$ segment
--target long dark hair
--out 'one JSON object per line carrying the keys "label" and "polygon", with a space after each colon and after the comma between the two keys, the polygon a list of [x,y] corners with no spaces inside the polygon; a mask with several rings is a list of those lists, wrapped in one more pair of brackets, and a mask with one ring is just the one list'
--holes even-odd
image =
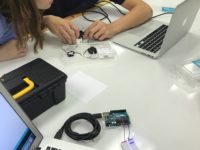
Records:
{"label": "long dark hair", "polygon": [[1,0],[0,3],[0,12],[6,17],[9,22],[11,22],[16,33],[18,42],[18,46],[24,46],[29,39],[33,40],[34,39],[35,40],[34,49],[35,53],[37,51],[37,47],[40,46],[40,48],[43,48],[44,34],[43,36],[42,27],[42,16],[35,3],[35,0]]}

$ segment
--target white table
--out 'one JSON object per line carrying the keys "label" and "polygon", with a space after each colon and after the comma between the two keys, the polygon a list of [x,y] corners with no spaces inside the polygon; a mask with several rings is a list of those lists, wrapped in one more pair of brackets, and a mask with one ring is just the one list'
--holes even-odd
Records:
{"label": "white table", "polygon": [[[117,109],[126,109],[131,118],[131,133],[135,133],[134,137],[139,150],[200,150],[200,145],[199,141],[200,137],[200,95],[199,90],[192,94],[182,88],[177,86],[174,77],[175,72],[174,67],[186,59],[200,56],[200,22],[200,14],[198,14],[191,31],[178,43],[159,59],[155,60],[113,44],[114,47],[117,51],[117,55],[114,59],[95,60],[87,59],[77,55],[73,58],[67,58],[66,54],[61,49],[61,43],[52,36],[47,35],[44,49],[35,55],[30,50],[27,57],[15,60],[0,63],[0,76],[38,57],[42,58],[67,74],[69,77],[79,71],[80,71],[104,83],[108,87],[103,92],[87,103],[80,101],[74,96],[67,94],[66,99],[59,104],[51,108],[34,120],[34,123],[45,137],[53,137],[56,132],[63,124],[67,118],[80,112],[86,112],[93,113],[104,112]],[[98,138],[93,141],[78,143],[97,148],[101,150],[121,150],[120,144],[124,138],[124,131],[122,127],[107,129],[101,121],[102,131]],[[168,15],[157,18],[161,20],[170,20]],[[77,143],[64,135],[63,140]],[[129,131],[126,130],[126,137]],[[65,90],[68,91],[69,86]],[[69,149],[74,150],[70,146]]]}

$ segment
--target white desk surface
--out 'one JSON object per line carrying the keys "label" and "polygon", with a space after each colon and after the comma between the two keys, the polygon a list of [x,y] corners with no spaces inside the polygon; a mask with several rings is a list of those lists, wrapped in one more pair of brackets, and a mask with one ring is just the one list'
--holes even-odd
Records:
{"label": "white desk surface", "polygon": [[[191,94],[175,84],[174,73],[175,64],[180,63],[186,59],[200,56],[200,20],[200,14],[198,14],[193,26],[189,33],[179,42],[165,54],[160,58],[155,60],[140,54],[121,47],[114,44],[113,45],[117,51],[117,55],[114,59],[95,60],[87,59],[77,55],[73,58],[68,58],[61,48],[61,43],[52,36],[47,34],[44,49],[35,55],[31,50],[25,58],[4,62],[0,62],[0,76],[38,57],[42,58],[67,74],[69,78],[76,72],[80,71],[105,84],[108,88],[87,103],[82,102],[71,95],[67,94],[66,99],[59,104],[51,108],[34,120],[34,123],[45,137],[53,137],[56,132],[63,124],[67,118],[77,113],[84,112],[94,113],[103,112],[116,109],[127,109],[131,120],[131,133],[134,132],[134,137],[139,150],[200,150],[200,91]],[[103,123],[102,130],[99,137],[93,141],[79,143],[103,150],[121,150],[120,144],[124,136],[124,132],[122,127],[109,129],[105,128]],[[161,20],[169,20],[168,15],[157,18]],[[63,139],[70,142],[74,142],[65,135]],[[65,92],[69,91],[67,87]],[[74,149],[69,147],[70,150]]]}

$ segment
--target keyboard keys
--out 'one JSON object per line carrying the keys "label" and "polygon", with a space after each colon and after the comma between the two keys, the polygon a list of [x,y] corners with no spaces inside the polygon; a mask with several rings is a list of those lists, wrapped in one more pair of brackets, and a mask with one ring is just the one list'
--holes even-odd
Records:
{"label": "keyboard keys", "polygon": [[155,30],[140,41],[133,46],[137,46],[138,47],[154,53],[155,53],[160,49],[166,33],[168,28],[168,26],[166,25],[162,25]]}
{"label": "keyboard keys", "polygon": [[62,149],[58,149],[53,147],[48,146],[46,149],[47,150],[60,150]]}

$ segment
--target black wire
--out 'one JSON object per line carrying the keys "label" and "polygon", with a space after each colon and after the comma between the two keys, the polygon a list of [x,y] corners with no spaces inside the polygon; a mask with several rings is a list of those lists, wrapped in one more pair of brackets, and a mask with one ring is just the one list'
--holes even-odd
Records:
{"label": "black wire", "polygon": [[121,11],[118,7],[111,2],[102,0],[97,3],[99,4],[103,2],[111,4],[112,6],[116,8],[119,12],[120,13],[123,15],[127,15]]}
{"label": "black wire", "polygon": [[[101,130],[101,127],[98,121],[92,114],[88,113],[81,113],[77,114],[71,117],[66,121],[62,127],[56,134],[54,137],[54,138],[59,139],[63,138],[62,137],[63,132],[64,130],[66,134],[71,138],[78,141],[87,140],[91,140],[95,138],[97,136],[98,136]],[[93,126],[93,130],[91,132],[80,134],[76,132],[72,131],[71,127],[73,122],[78,120],[82,119],[89,121],[88,122]]]}
{"label": "black wire", "polygon": [[105,17],[102,18],[98,20],[104,20],[105,18],[108,19],[109,22],[111,23],[110,19],[107,17],[108,16],[104,14],[104,13],[96,11],[87,11],[83,12],[82,13],[83,18],[87,20],[87,21],[94,22],[97,20],[92,20],[86,17],[85,14],[87,12],[96,13],[98,13],[102,15],[103,16]]}
{"label": "black wire", "polygon": [[111,23],[111,19],[110,21],[108,13],[104,11],[104,9],[98,6],[94,6],[98,8],[105,14],[106,18],[109,22],[110,23]]}
{"label": "black wire", "polygon": [[[89,11],[86,11],[82,12],[82,14],[83,18],[87,20],[87,21],[94,22],[97,20],[92,20],[87,18],[85,15],[86,12],[98,13],[104,16],[104,17],[99,20],[102,20],[107,19],[109,22],[110,24],[112,22],[109,17],[108,13],[104,11],[104,9],[96,5],[93,7],[96,7],[100,9],[101,11],[102,12],[96,11],[91,11],[93,10]],[[103,2],[109,3],[110,4],[118,10],[120,14],[121,13],[123,15],[125,15],[125,13],[124,13],[115,5],[111,2],[107,1],[101,1],[97,3],[99,4]]]}
{"label": "black wire", "polygon": [[165,13],[164,13],[154,16],[151,17],[151,19],[164,15],[169,14],[174,14],[171,12],[167,12]]}
{"label": "black wire", "polygon": [[98,13],[102,15],[103,16],[105,16],[99,20],[103,20],[106,19],[110,22],[108,23],[111,23],[111,21],[108,16],[108,15],[102,8],[98,6],[93,6],[98,8],[102,11],[101,12],[99,11],[89,10],[82,12],[82,14],[83,18],[87,20],[87,21],[94,22],[97,20],[92,20],[87,18],[85,15],[86,12]]}

